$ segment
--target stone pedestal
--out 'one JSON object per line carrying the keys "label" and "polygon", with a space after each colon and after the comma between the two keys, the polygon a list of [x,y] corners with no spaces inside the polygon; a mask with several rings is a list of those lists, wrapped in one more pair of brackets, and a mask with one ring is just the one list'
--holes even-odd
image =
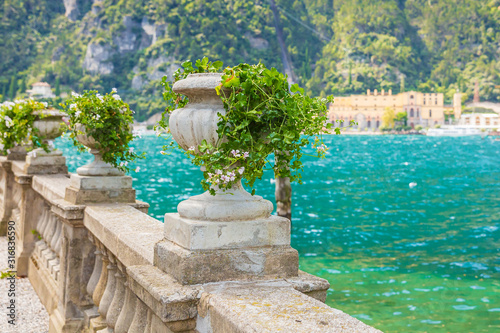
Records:
{"label": "stone pedestal", "polygon": [[132,177],[128,176],[84,176],[76,174],[71,174],[69,187],[66,188],[65,196],[65,200],[73,204],[104,203],[114,202],[133,203],[135,202],[135,191],[132,187]]}
{"label": "stone pedestal", "polygon": [[31,153],[26,156],[26,162],[24,166],[24,173],[29,174],[66,174],[68,171],[66,164],[66,159],[59,150],[55,150],[47,153],[42,149],[36,149]]}
{"label": "stone pedestal", "polygon": [[176,278],[181,284],[197,284],[230,280],[284,278],[298,276],[298,252],[290,246],[290,221],[286,218],[271,216],[254,220],[216,222],[212,221],[200,221],[183,218],[178,214],[166,214],[164,226],[164,240],[156,244],[154,262],[157,267]]}

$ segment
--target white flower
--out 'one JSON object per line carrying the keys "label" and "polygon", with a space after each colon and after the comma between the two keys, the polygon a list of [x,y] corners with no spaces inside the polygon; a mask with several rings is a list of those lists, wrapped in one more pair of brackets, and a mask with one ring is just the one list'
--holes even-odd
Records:
{"label": "white flower", "polygon": [[75,112],[75,117],[79,117],[81,113],[81,111],[79,110]]}
{"label": "white flower", "polygon": [[120,96],[117,94],[113,94],[112,96],[114,99],[119,101],[120,100],[121,100]]}
{"label": "white flower", "polygon": [[167,152],[162,150],[161,152],[160,150],[160,154],[165,155],[167,154]]}
{"label": "white flower", "polygon": [[216,169],[216,175],[222,175],[222,170],[218,169],[217,171]]}
{"label": "white flower", "polygon": [[36,157],[36,152],[35,151],[31,151],[27,153],[27,156],[30,156],[34,158]]}
{"label": "white flower", "polygon": [[135,172],[139,172],[140,171],[140,167],[138,167],[140,166],[136,167]]}
{"label": "white flower", "polygon": [[238,172],[241,176],[244,172],[245,168],[243,167],[242,167],[238,169]]}
{"label": "white flower", "polygon": [[134,147],[129,147],[129,153],[132,153],[134,151]]}
{"label": "white flower", "polygon": [[54,147],[54,143],[51,139],[49,142],[48,140],[48,144],[50,147]]}
{"label": "white flower", "polygon": [[9,128],[13,125],[13,121],[12,120],[9,116],[5,115],[5,118],[4,116],[6,126]]}
{"label": "white flower", "polygon": [[48,107],[48,103],[46,102],[42,102],[42,103],[46,109]]}
{"label": "white flower", "polygon": [[326,152],[328,148],[327,147],[326,145],[322,144],[316,148],[318,150],[316,151],[320,153],[322,152]]}
{"label": "white flower", "polygon": [[189,146],[188,153],[190,151],[194,152],[195,150],[195,146],[191,146],[190,148]]}
{"label": "white flower", "polygon": [[245,158],[249,157],[249,152],[244,152],[243,157]]}
{"label": "white flower", "polygon": [[76,108],[76,105],[77,107],[76,103],[72,103],[71,105],[70,103],[70,107],[69,105],[70,109],[72,109]]}
{"label": "white flower", "polygon": [[112,92],[115,93],[117,93],[117,88],[112,88]]}
{"label": "white flower", "polygon": [[235,157],[239,157],[242,155],[238,154],[241,152],[238,150],[232,150],[231,152]]}
{"label": "white flower", "polygon": [[11,153],[10,149],[7,149],[7,153],[10,154]]}
{"label": "white flower", "polygon": [[72,97],[77,97],[75,98],[80,97],[81,97],[81,95],[74,92],[71,92]]}
{"label": "white flower", "polygon": [[98,114],[95,115],[96,120],[99,120],[101,116]]}
{"label": "white flower", "polygon": [[120,162],[119,166],[127,166],[128,164],[128,162],[127,161],[123,161],[121,162]]}

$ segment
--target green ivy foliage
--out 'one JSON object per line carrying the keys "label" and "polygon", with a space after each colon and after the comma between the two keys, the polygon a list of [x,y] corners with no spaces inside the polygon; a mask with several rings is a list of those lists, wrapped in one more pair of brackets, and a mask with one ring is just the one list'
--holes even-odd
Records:
{"label": "green ivy foliage", "polygon": [[145,153],[141,153],[135,152],[133,148],[129,146],[130,142],[134,139],[134,135],[132,131],[133,115],[128,104],[124,102],[114,89],[112,92],[102,95],[95,91],[86,91],[81,95],[73,93],[71,98],[61,105],[66,113],[69,115],[69,123],[70,137],[79,151],[88,151],[89,149],[81,144],[78,140],[78,136],[83,134],[92,137],[96,142],[96,147],[102,156],[102,160],[125,172],[131,170],[129,163],[138,158],[145,158]]}
{"label": "green ivy foliage", "polygon": [[[190,62],[183,63],[183,71],[179,70],[175,76],[177,81],[192,73],[222,72],[221,83],[215,90],[220,95],[226,111],[225,115],[220,114],[217,131],[219,139],[215,146],[205,140],[197,147],[192,147],[186,152],[193,163],[204,170],[203,188],[215,195],[215,187],[224,190],[230,189],[240,178],[245,178],[248,186],[252,187],[257,179],[261,179],[265,168],[272,168],[277,176],[290,178],[291,182],[301,182],[303,148],[310,144],[315,148],[318,157],[324,157],[327,149],[321,138],[321,133],[329,133],[333,126],[326,121],[327,102],[333,102],[333,97],[323,98],[308,97],[296,83],[289,88],[287,77],[274,68],[269,69],[261,63],[256,65],[242,64],[221,70],[223,64],[219,61],[212,63],[206,58],[196,61],[195,66]],[[165,88],[164,98],[168,104],[165,117],[177,107],[183,107],[189,99],[172,91],[170,84],[165,77],[163,81]],[[271,162],[268,158],[271,154],[275,154],[275,163]],[[335,132],[340,135],[340,129],[336,127]],[[166,126],[165,120],[161,125]]]}
{"label": "green ivy foliage", "polygon": [[38,119],[43,118],[43,115],[36,112],[47,108],[47,104],[30,99],[25,100],[16,100],[13,102],[7,101],[0,104],[0,149],[3,154],[8,154],[11,149],[17,146],[25,146],[27,151],[40,147],[48,152],[48,146],[42,140],[37,129],[34,126],[34,122]]}

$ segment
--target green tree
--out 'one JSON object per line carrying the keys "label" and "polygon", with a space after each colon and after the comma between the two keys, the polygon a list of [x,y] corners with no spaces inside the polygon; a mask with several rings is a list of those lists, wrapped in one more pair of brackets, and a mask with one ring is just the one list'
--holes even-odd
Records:
{"label": "green tree", "polygon": [[55,82],[55,94],[56,96],[60,96],[60,81],[59,76],[57,76]]}
{"label": "green tree", "polygon": [[400,112],[396,114],[394,118],[394,121],[399,123],[399,125],[407,126],[407,113],[405,112]]}
{"label": "green tree", "polygon": [[385,111],[382,117],[382,127],[385,128],[393,128],[394,126],[395,113],[394,109],[390,107],[386,107],[385,110]]}
{"label": "green tree", "polygon": [[18,90],[20,94],[24,94],[26,91],[26,77],[23,77],[21,81],[21,83]]}
{"label": "green tree", "polygon": [[17,84],[16,83],[17,80],[15,75],[14,75],[11,77],[9,89],[8,96],[11,99],[9,100],[14,100],[16,95],[16,88]]}

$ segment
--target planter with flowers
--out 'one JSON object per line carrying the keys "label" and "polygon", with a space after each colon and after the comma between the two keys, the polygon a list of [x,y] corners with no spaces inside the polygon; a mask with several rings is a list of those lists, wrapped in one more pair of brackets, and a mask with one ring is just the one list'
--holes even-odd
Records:
{"label": "planter with flowers", "polygon": [[64,125],[62,118],[66,115],[55,109],[47,109],[47,103],[38,102],[32,99],[26,100],[16,100],[13,102],[6,101],[0,105],[0,143],[3,153],[8,155],[9,159],[26,159],[25,173],[53,173],[66,172],[65,160],[61,152],[53,147],[52,140],[61,135]]}
{"label": "planter with flowers", "polygon": [[[69,117],[69,137],[80,152],[88,151],[94,155],[94,159],[90,164],[77,168],[77,174],[72,174],[71,201],[86,202],[111,200],[110,190],[114,189],[122,194],[116,196],[116,201],[135,201],[135,193],[131,187],[131,178],[124,173],[131,170],[130,163],[139,158],[144,158],[144,154],[139,154],[129,145],[134,137],[132,132],[133,114],[129,107],[113,89],[110,93],[102,95],[95,91],[87,91],[81,94],[72,93],[72,98],[62,105]],[[92,194],[96,195],[94,199],[90,198]],[[91,177],[100,177],[100,180]],[[91,190],[97,190],[94,194]],[[81,198],[75,198],[78,194]],[[90,191],[85,194],[85,190]],[[77,194],[79,189],[81,193]]]}
{"label": "planter with flowers", "polygon": [[[266,167],[274,169],[276,174],[300,182],[302,148],[312,144],[320,158],[327,152],[320,135],[329,131],[332,125],[327,123],[326,104],[333,99],[312,98],[305,95],[303,90],[296,85],[289,86],[286,77],[275,69],[268,69],[262,64],[253,65],[243,64],[222,69],[222,62],[211,63],[205,58],[193,64],[189,62],[183,64],[183,70],[175,73],[173,87],[163,78],[165,88],[164,97],[168,105],[159,126],[164,128],[168,126],[173,138],[186,153],[194,164],[201,167],[204,177],[201,183],[206,192],[183,201],[178,206],[178,213],[165,214],[165,241],[157,246],[158,266],[184,283],[189,284],[259,276],[287,277],[298,275],[298,256],[296,251],[290,247],[290,220],[271,215],[273,204],[256,195],[254,189],[249,193],[241,186],[242,179],[250,188],[261,178]],[[275,160],[269,157],[275,153]]]}

